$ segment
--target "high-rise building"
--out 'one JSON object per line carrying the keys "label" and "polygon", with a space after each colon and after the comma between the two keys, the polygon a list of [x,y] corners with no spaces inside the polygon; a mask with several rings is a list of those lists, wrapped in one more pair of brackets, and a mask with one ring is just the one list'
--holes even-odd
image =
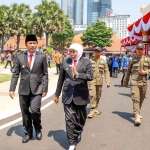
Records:
{"label": "high-rise building", "polygon": [[92,22],[96,22],[99,17],[103,17],[108,16],[113,12],[112,9],[112,5],[111,0],[88,0],[87,5],[87,24],[90,25],[91,25]]}
{"label": "high-rise building", "polygon": [[81,25],[83,24],[83,7],[84,5],[83,1],[85,0],[61,0],[61,8],[64,12],[67,16],[68,14],[69,19],[73,19],[74,20],[74,24]]}
{"label": "high-rise building", "polygon": [[99,18],[100,20],[105,22],[107,26],[108,27],[113,29],[113,31],[117,33],[117,38],[124,38],[128,36],[127,28],[130,23],[130,15],[110,15],[112,16],[101,17]]}
{"label": "high-rise building", "polygon": [[75,0],[75,24],[78,25],[82,25],[83,23],[83,12],[84,2],[83,1],[85,0]]}

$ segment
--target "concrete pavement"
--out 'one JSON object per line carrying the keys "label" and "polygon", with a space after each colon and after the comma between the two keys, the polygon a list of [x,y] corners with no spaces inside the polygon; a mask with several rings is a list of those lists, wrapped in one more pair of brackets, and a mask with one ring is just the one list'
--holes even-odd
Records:
{"label": "concrete pavement", "polygon": [[[1,83],[0,84],[0,120],[8,117],[15,114],[20,112],[19,101],[17,91],[18,93],[18,85],[15,92],[15,97],[16,98],[12,99],[9,97],[9,93],[10,81],[7,82]],[[56,69],[57,68],[50,68],[48,69],[49,75],[49,87],[48,94],[45,98],[41,99],[44,100],[48,98],[49,97],[54,94],[56,87],[58,76],[59,75],[55,75]],[[0,74],[11,74],[9,66],[7,69],[6,69],[0,66]],[[18,80],[18,84],[19,86],[19,82]]]}
{"label": "concrete pavement", "polygon": [[[119,74],[119,78],[111,78],[111,86],[108,90],[104,83],[102,96],[100,102],[98,109],[102,112],[102,114],[91,119],[87,119],[85,127],[82,136],[82,140],[77,147],[77,150],[150,150],[150,116],[149,118],[150,110],[150,103],[149,99],[150,97],[150,93],[148,92],[142,108],[141,114],[143,117],[142,121],[142,125],[138,127],[134,126],[134,119],[132,113],[132,101],[130,97],[130,89],[128,88],[120,87],[121,74]],[[30,142],[26,144],[22,144],[21,142],[24,135],[23,131],[22,122],[20,121],[0,130],[0,150],[29,150],[33,149],[40,150],[66,150],[68,147],[68,143],[65,128],[65,121],[62,102],[57,105],[53,103],[45,109],[42,110],[42,124],[43,128],[42,130],[43,134],[43,138],[40,142],[36,140],[35,133],[33,138]],[[20,113],[7,119],[0,120],[0,127],[4,124],[16,119],[22,115]],[[44,101],[43,105],[49,103],[54,98],[52,97]],[[150,91],[150,87],[148,87],[148,91]],[[86,110],[89,111],[89,109]]]}

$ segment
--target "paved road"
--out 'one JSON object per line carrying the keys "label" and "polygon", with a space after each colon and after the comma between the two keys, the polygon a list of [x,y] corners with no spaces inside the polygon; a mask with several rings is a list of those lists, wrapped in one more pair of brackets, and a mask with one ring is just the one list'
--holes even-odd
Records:
{"label": "paved road", "polygon": [[[99,109],[102,113],[101,115],[96,117],[92,119],[87,119],[87,120],[82,137],[82,142],[77,146],[77,150],[150,150],[150,101],[148,100],[150,97],[150,92],[147,96],[147,99],[145,99],[142,110],[142,117],[143,115],[142,125],[139,127],[134,126],[134,118],[132,118],[132,102],[130,98],[130,89],[120,87],[120,78],[115,79],[113,78],[111,79],[112,85],[108,90],[104,84],[104,87],[102,97],[100,101]],[[33,149],[38,150],[63,150],[68,148],[68,143],[65,130],[65,123],[64,119],[63,106],[61,102],[57,106],[54,103],[42,111],[43,138],[42,141],[37,141],[35,137],[29,143],[25,144],[21,144],[23,134],[22,123],[21,121],[8,127],[4,129],[0,130],[0,150],[29,150]],[[0,126],[8,122],[20,117],[22,115],[18,114],[14,116],[1,121]],[[53,99],[51,97],[45,101],[44,101],[42,105],[49,103]],[[150,91],[150,88],[147,90]],[[86,110],[89,111],[89,109]]]}

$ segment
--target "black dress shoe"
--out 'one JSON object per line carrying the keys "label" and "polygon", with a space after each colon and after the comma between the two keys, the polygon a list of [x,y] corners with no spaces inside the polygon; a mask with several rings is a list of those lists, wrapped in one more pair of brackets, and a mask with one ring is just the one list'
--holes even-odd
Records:
{"label": "black dress shoe", "polygon": [[37,139],[37,140],[41,140],[42,138],[42,132],[40,131],[39,133],[38,131],[36,135]]}
{"label": "black dress shoe", "polygon": [[81,140],[81,135],[77,138],[76,143],[77,145]]}
{"label": "black dress shoe", "polygon": [[22,139],[22,143],[25,143],[29,142],[30,139],[32,139],[32,136],[27,135]]}

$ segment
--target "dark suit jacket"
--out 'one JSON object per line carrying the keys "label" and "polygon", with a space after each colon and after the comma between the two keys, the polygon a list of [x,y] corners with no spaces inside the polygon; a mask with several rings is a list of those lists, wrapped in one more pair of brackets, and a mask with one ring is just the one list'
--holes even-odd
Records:
{"label": "dark suit jacket", "polygon": [[31,72],[28,66],[28,63],[27,52],[26,52],[19,55],[17,55],[14,68],[14,72],[12,76],[10,88],[10,91],[15,91],[19,76],[20,74],[20,78],[19,93],[21,95],[29,95],[30,91],[35,95],[42,94],[42,92],[47,92],[48,90],[48,75],[46,59],[46,55],[38,52],[36,52],[34,63]]}
{"label": "dark suit jacket", "polygon": [[89,92],[88,88],[87,81],[91,81],[93,78],[93,73],[92,66],[90,60],[85,58],[81,58],[78,62],[77,67],[78,77],[76,78],[73,77],[73,74],[71,68],[68,66],[73,63],[71,58],[67,58],[64,60],[63,61],[59,77],[57,85],[57,88],[55,94],[56,96],[60,96],[60,94],[63,86],[62,97],[62,102],[65,104],[70,104],[72,101],[73,100],[76,105],[85,105],[89,103]]}

